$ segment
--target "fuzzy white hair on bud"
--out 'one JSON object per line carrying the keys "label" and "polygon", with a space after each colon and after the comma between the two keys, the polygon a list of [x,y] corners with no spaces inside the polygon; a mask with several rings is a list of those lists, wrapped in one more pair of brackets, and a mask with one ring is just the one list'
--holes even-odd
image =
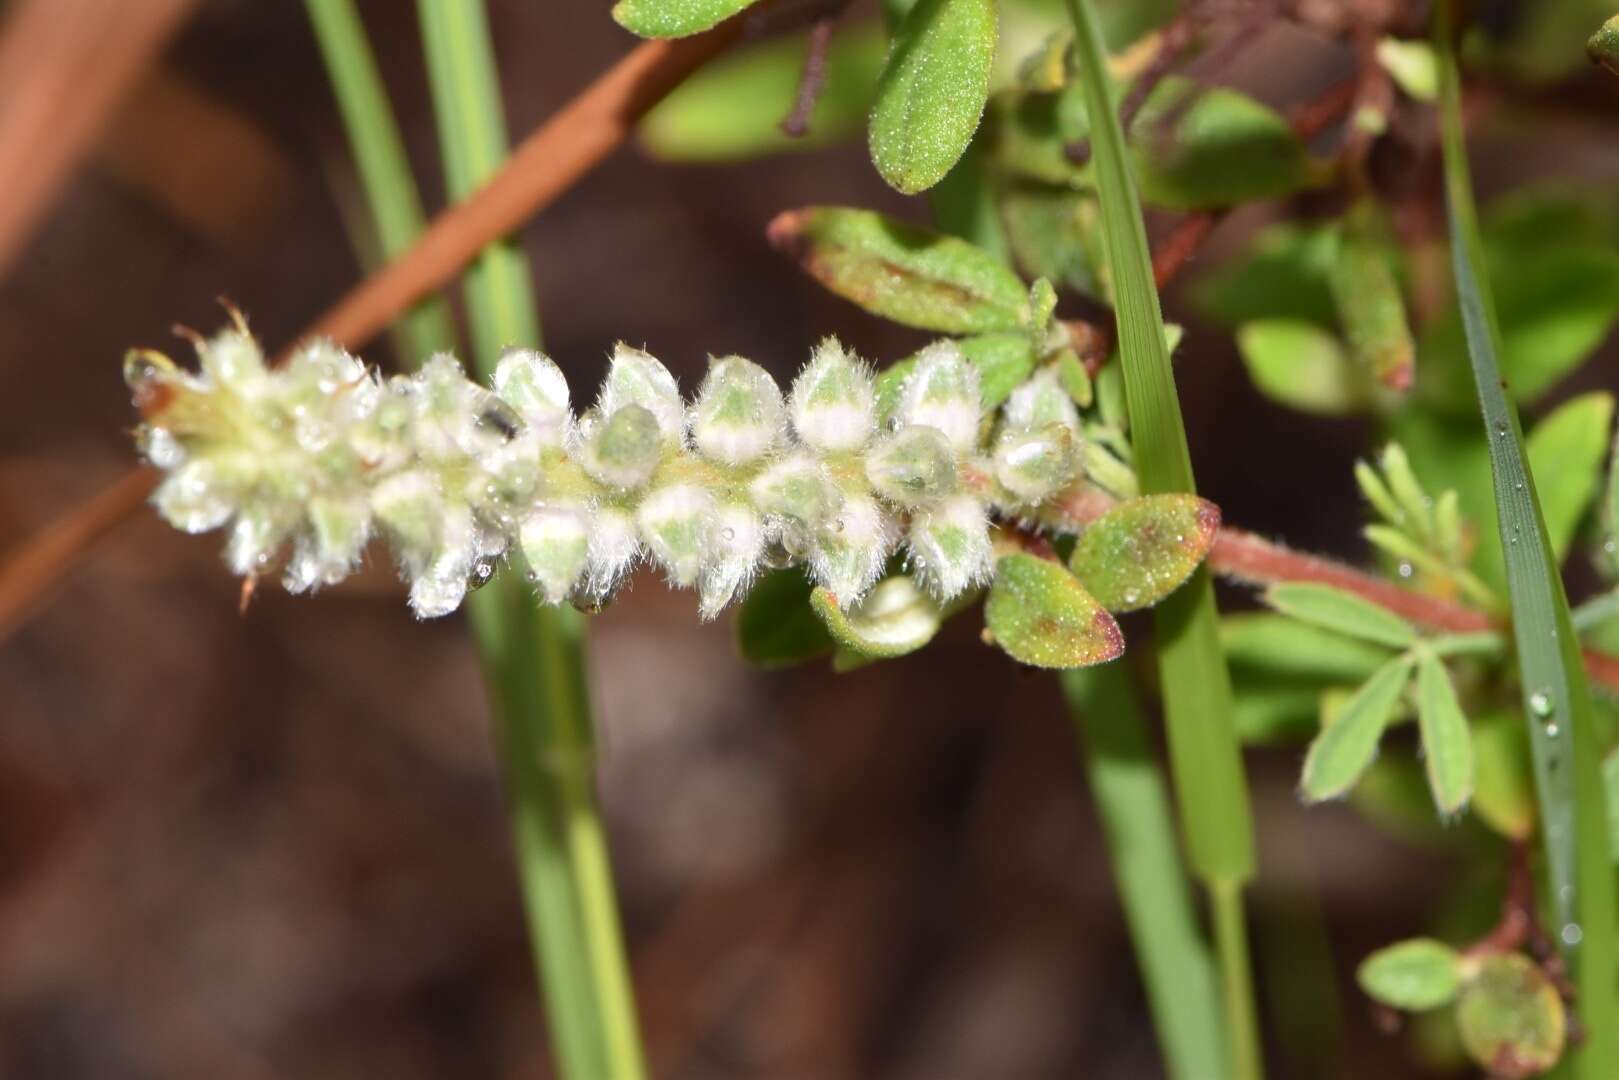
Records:
{"label": "fuzzy white hair on bud", "polygon": [[1037,504],[1064,487],[1078,474],[1080,461],[1080,440],[1069,428],[1057,421],[1035,428],[1005,427],[997,437],[993,457],[993,470],[996,479],[1020,506]]}
{"label": "fuzzy white hair on bud", "polygon": [[409,600],[413,613],[420,619],[436,618],[449,614],[459,607],[467,592],[468,582],[478,561],[478,529],[469,510],[449,504],[438,523],[437,540],[424,565],[412,575]]}
{"label": "fuzzy white hair on bud", "polygon": [[193,534],[210,531],[223,525],[235,511],[235,501],[222,479],[219,464],[210,458],[185,462],[164,478],[154,493],[151,501],[162,517],[178,530]]}
{"label": "fuzzy white hair on bud", "polygon": [[989,580],[992,570],[992,554],[986,508],[977,498],[962,493],[952,497],[913,518],[907,543],[917,575],[935,597],[943,603],[971,587]]}
{"label": "fuzzy white hair on bud", "polygon": [[656,490],[641,502],[636,514],[637,527],[654,560],[664,567],[673,583],[681,587],[689,587],[694,583],[711,549],[711,534],[715,511],[714,498],[708,491],[694,484],[676,484]]}
{"label": "fuzzy white hair on bud", "polygon": [[754,505],[767,516],[767,535],[796,556],[806,550],[814,536],[842,505],[843,496],[831,479],[825,467],[808,454],[798,454],[776,463],[760,474],[749,487],[749,495]]}
{"label": "fuzzy white hair on bud", "polygon": [[895,528],[893,521],[876,500],[866,496],[851,496],[845,498],[837,512],[818,529],[810,559],[810,568],[815,579],[835,597],[839,607],[846,608],[857,602],[876,581],[894,544]]}
{"label": "fuzzy white hair on bud", "polygon": [[1077,436],[1081,431],[1081,423],[1077,408],[1072,398],[1060,382],[1058,372],[1053,368],[1046,366],[1012,392],[1005,405],[1003,412],[1005,424],[1012,428],[1037,429],[1053,423],[1061,424]]}
{"label": "fuzzy white hair on bud", "polygon": [[403,562],[408,566],[418,565],[426,561],[427,553],[437,542],[437,525],[444,513],[444,501],[431,474],[424,470],[410,470],[385,478],[373,490],[370,498],[371,508],[378,521],[390,531],[395,540]]}
{"label": "fuzzy white hair on bud", "polygon": [[640,538],[633,516],[619,508],[603,505],[593,509],[589,517],[585,591],[598,602],[603,602],[611,595],[633,566],[642,551]]}
{"label": "fuzzy white hair on bud", "polygon": [[766,530],[760,515],[747,504],[731,503],[720,508],[713,521],[709,555],[699,577],[699,613],[703,620],[713,620],[739,594],[747,591],[757,573],[766,545]]}
{"label": "fuzzy white hair on bud", "polygon": [[730,356],[712,361],[691,413],[691,432],[694,445],[703,456],[722,465],[737,467],[759,460],[774,451],[781,441],[785,424],[786,411],[781,392],[774,379],[763,368],[741,357]]}
{"label": "fuzzy white hair on bud", "polygon": [[570,506],[544,506],[526,518],[520,526],[519,544],[530,571],[530,579],[538,588],[547,603],[556,604],[564,601],[586,570],[589,545],[589,532],[583,508]]}
{"label": "fuzzy white hair on bud", "polygon": [[854,450],[864,445],[875,431],[875,391],[871,373],[864,363],[844,349],[836,339],[828,337],[817,346],[808,365],[793,383],[790,405],[793,426],[799,437],[808,446],[818,451],[833,452]]}
{"label": "fuzzy white hair on bud", "polygon": [[567,442],[572,422],[569,389],[563,371],[547,356],[537,350],[514,348],[505,351],[500,357],[492,380],[495,393],[515,409],[539,444],[547,448],[560,448]]}
{"label": "fuzzy white hair on bud", "polygon": [[306,592],[325,585],[337,584],[351,573],[358,562],[371,533],[371,512],[365,501],[355,498],[316,497],[310,500],[308,511],[309,530],[297,539],[282,582],[289,592]]}
{"label": "fuzzy white hair on bud", "polygon": [[683,445],[685,432],[685,410],[675,378],[662,363],[645,351],[618,342],[597,401],[597,412],[609,417],[627,405],[638,405],[648,410],[656,420],[662,441],[667,445]]}
{"label": "fuzzy white hair on bud", "polygon": [[577,458],[580,465],[592,478],[605,485],[623,491],[641,488],[650,481],[658,465],[663,450],[663,438],[658,420],[651,410],[641,405],[627,403],[608,415],[592,414],[581,427]]}
{"label": "fuzzy white hair on bud", "polygon": [[976,447],[982,412],[978,370],[965,358],[954,341],[934,342],[919,353],[914,367],[903,383],[895,416],[903,424],[930,426],[942,432],[953,448],[964,454]]}
{"label": "fuzzy white hair on bud", "polygon": [[865,474],[873,489],[888,501],[905,508],[921,507],[952,492],[957,485],[957,464],[955,451],[942,431],[931,426],[911,425],[903,427],[880,440],[871,447],[866,457]]}
{"label": "fuzzy white hair on bud", "polygon": [[232,328],[219,333],[199,347],[199,359],[203,372],[219,386],[244,396],[254,396],[268,384],[268,373],[260,346],[252,336],[240,328]]}

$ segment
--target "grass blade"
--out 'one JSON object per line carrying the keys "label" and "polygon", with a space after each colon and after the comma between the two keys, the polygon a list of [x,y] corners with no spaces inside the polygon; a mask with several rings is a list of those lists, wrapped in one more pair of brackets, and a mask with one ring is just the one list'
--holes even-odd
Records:
{"label": "grass blade", "polygon": [[[1255,869],[1252,815],[1232,714],[1230,679],[1222,654],[1212,586],[1206,569],[1200,569],[1187,584],[1155,609],[1158,654],[1172,766],[1191,866],[1211,887],[1223,980],[1233,1076],[1245,1079],[1263,1074],[1241,907],[1241,887]],[[1110,95],[1099,28],[1088,0],[1068,0],[1087,111],[1090,117],[1093,160],[1102,207],[1104,239],[1112,275],[1120,354],[1137,465],[1143,493],[1194,492],[1194,479],[1169,358],[1136,186],[1130,172],[1122,130]]]}
{"label": "grass blade", "polygon": [[1176,1080],[1199,1080],[1208,1074],[1208,1063],[1224,1059],[1217,981],[1209,946],[1200,932],[1175,841],[1174,824],[1168,794],[1127,669],[1115,664],[1062,672],[1061,680],[1102,824],[1115,879],[1168,1075]]}
{"label": "grass blade", "polygon": [[[635,1080],[645,1073],[605,841],[595,797],[591,716],[584,676],[582,617],[568,608],[540,608],[519,576],[504,573],[468,600],[497,712],[529,915],[541,963],[545,978],[548,1007],[558,1027],[558,1055],[570,1080],[607,1076]],[[419,0],[419,11],[450,198],[465,198],[501,166],[509,148],[484,5],[456,0]],[[466,274],[466,292],[476,367],[487,378],[506,344],[538,345],[539,327],[528,263],[512,242],[504,241],[489,246]]]}
{"label": "grass blade", "polygon": [[1448,3],[1440,2],[1435,21],[1435,43],[1440,62],[1442,144],[1454,271],[1469,355],[1489,443],[1493,483],[1522,683],[1558,938],[1574,969],[1578,1008],[1588,1039],[1574,1054],[1576,1075],[1593,1080],[1619,1075],[1619,914],[1605,828],[1607,817],[1591,698],[1566,597],[1527,461],[1521,427],[1499,367],[1500,335],[1484,266],[1484,256],[1473,198],[1461,117],[1459,75],[1452,45]]}

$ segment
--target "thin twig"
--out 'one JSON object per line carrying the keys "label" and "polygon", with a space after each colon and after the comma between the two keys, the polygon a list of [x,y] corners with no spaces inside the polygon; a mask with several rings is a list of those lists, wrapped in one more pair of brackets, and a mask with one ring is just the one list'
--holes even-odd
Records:
{"label": "thin twig", "polygon": [[[739,20],[731,20],[705,34],[675,41],[649,42],[638,46],[524,141],[502,169],[471,197],[437,215],[412,249],[360,283],[299,338],[328,337],[351,348],[360,346],[427,294],[447,284],[492,240],[508,234],[571,187],[626,139],[640,118],[685,78],[730,44],[742,30]],[[0,559],[0,644],[7,640],[52,589],[98,543],[141,506],[158,479],[151,470],[136,468],[30,537]]]}
{"label": "thin twig", "polygon": [[791,112],[779,123],[780,130],[789,137],[800,138],[808,134],[811,120],[825,83],[828,54],[835,23],[835,16],[829,15],[816,21],[809,32],[804,63]]}

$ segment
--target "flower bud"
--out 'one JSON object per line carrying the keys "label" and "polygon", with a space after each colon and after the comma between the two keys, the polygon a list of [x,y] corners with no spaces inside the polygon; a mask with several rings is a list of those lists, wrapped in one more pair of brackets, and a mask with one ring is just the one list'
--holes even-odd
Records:
{"label": "flower bud", "polygon": [[557,448],[564,444],[572,423],[567,382],[559,367],[543,353],[534,350],[513,348],[506,351],[500,357],[493,379],[495,393],[517,412],[542,447]]}
{"label": "flower bud", "polygon": [[418,567],[424,563],[436,542],[438,523],[444,512],[444,502],[431,475],[423,470],[412,470],[394,475],[382,480],[371,493],[371,508],[378,521],[388,528],[396,540],[402,562],[408,567]]}
{"label": "flower bud", "polygon": [[639,489],[649,481],[657,468],[663,447],[658,421],[650,410],[640,405],[628,404],[602,419],[598,414],[588,418],[582,444],[576,456],[581,467],[597,482],[622,490]]}
{"label": "flower bud", "polygon": [[589,522],[585,590],[598,601],[605,601],[634,563],[640,552],[640,540],[633,517],[625,511],[609,506],[598,506],[591,513]]}
{"label": "flower bud", "polygon": [[978,370],[966,359],[953,341],[944,340],[930,345],[918,354],[915,367],[902,386],[895,416],[902,424],[930,426],[939,430],[957,452],[969,452],[976,446],[982,413]]}
{"label": "flower bud", "polygon": [[811,571],[816,580],[832,594],[840,608],[846,608],[859,600],[878,578],[893,544],[894,526],[876,500],[863,496],[852,496],[845,499],[835,515],[818,529],[810,561]]}
{"label": "flower bud", "polygon": [[199,357],[202,369],[217,385],[240,395],[252,395],[267,385],[267,371],[259,345],[251,335],[239,329],[231,329],[222,332],[206,342],[199,349]]}
{"label": "flower bud", "polygon": [[1077,435],[1081,430],[1078,411],[1070,395],[1062,385],[1057,370],[1048,367],[1042,369],[1013,391],[1002,411],[1007,427],[1037,429],[1051,423],[1061,424]]}
{"label": "flower bud", "polygon": [[269,566],[275,554],[285,541],[291,526],[269,506],[251,505],[239,509],[227,540],[225,555],[226,563],[233,573],[239,576],[256,576]]}
{"label": "flower bud", "polygon": [[[411,570],[411,584],[409,602],[414,614],[421,619],[441,617],[454,611],[463,601],[477,562],[477,529],[469,511],[460,506],[446,505],[437,526],[437,541],[423,567]],[[479,575],[478,584],[487,579],[487,575]]]}
{"label": "flower bud", "polygon": [[704,488],[688,484],[679,484],[658,489],[641,502],[636,514],[637,526],[652,555],[666,570],[675,586],[688,587],[694,583],[710,549],[710,530],[715,514],[714,499]]}
{"label": "flower bud", "polygon": [[304,592],[319,586],[336,584],[351,573],[369,539],[371,514],[363,499],[343,499],[316,497],[311,499],[308,507],[309,531],[298,539],[284,574],[283,583],[289,592]]}
{"label": "flower bud", "polygon": [[520,529],[519,543],[530,570],[530,578],[539,588],[546,602],[554,605],[564,601],[586,569],[589,541],[585,515],[579,507],[543,507],[524,520]]}
{"label": "flower bud", "polygon": [[908,540],[912,560],[922,581],[941,603],[973,586],[989,579],[992,565],[987,516],[983,504],[971,495],[962,494],[946,499],[937,506],[913,517]]}
{"label": "flower bud", "polygon": [[865,464],[866,477],[875,491],[894,504],[907,508],[922,506],[953,491],[957,483],[956,455],[943,433],[930,426],[909,425],[880,440],[868,451]]}
{"label": "flower bud", "polygon": [[656,421],[661,440],[667,445],[680,445],[684,440],[685,411],[675,379],[663,364],[646,352],[618,343],[597,402],[597,411],[604,416],[611,416],[627,405],[638,405],[651,412]]}
{"label": "flower bud", "polygon": [[994,475],[1000,485],[1024,504],[1036,504],[1067,485],[1079,471],[1078,439],[1069,428],[1055,421],[1036,429],[1009,427],[1002,430],[996,442],[993,460]]}
{"label": "flower bud", "polygon": [[791,412],[794,428],[807,446],[820,451],[844,451],[862,446],[875,431],[875,392],[870,372],[862,362],[848,354],[834,338],[826,338],[815,350],[809,364],[794,382],[791,395]]}
{"label": "flower bud", "polygon": [[749,489],[749,496],[755,507],[773,520],[771,530],[791,551],[801,552],[816,531],[828,520],[841,504],[842,496],[821,465],[808,456],[798,455],[773,465],[754,480]]}
{"label": "flower bud", "polygon": [[163,518],[176,528],[188,533],[206,532],[223,525],[234,512],[236,493],[225,482],[217,463],[209,458],[188,461],[166,477],[155,491],[151,501]]}
{"label": "flower bud", "polygon": [[758,513],[746,504],[729,504],[722,507],[715,517],[710,545],[712,550],[699,578],[700,615],[703,620],[714,619],[739,591],[745,591],[757,571],[766,543],[764,524]]}
{"label": "flower bud", "polygon": [[780,390],[775,381],[763,368],[741,357],[732,356],[713,361],[692,410],[691,425],[693,441],[698,451],[711,460],[723,465],[738,466],[755,461],[774,450],[781,439],[785,417],[785,408]]}

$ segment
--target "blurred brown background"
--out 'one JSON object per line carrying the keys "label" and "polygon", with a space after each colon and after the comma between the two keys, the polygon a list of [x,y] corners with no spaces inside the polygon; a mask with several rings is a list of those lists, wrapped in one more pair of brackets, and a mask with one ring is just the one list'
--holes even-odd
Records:
{"label": "blurred brown background", "polygon": [[[542,1077],[550,1074],[474,657],[460,618],[415,624],[386,566],[310,601],[263,588],[244,618],[212,537],[183,537],[146,514],[111,539],[0,652],[0,1075],[9,1078]],[[602,778],[648,1049],[658,1076],[987,1080],[1160,1075],[1149,1023],[1068,721],[1051,678],[1018,670],[976,641],[976,617],[962,617],[924,654],[835,678],[823,667],[760,675],[734,659],[728,622],[700,626],[691,600],[645,575],[592,626],[591,659],[603,754]],[[168,327],[218,325],[217,295],[237,302],[272,349],[285,343],[361,275],[345,227],[359,203],[340,129],[301,5],[288,0],[207,0],[138,84],[0,286],[0,549],[10,546],[129,466],[132,415],[117,363],[132,343],[185,352]],[[762,227],[777,210],[813,201],[864,204],[919,218],[926,208],[888,193],[856,146],[736,167],[663,167],[628,147],[525,229],[548,347],[587,398],[616,339],[647,346],[692,386],[710,353],[742,352],[786,377],[820,335],[836,333],[879,362],[902,356],[917,340],[829,297],[768,249]],[[1349,974],[1370,947],[1422,929],[1425,912],[1455,881],[1445,857],[1386,838],[1340,807],[1302,811],[1294,801],[1295,753],[1252,756],[1264,851],[1253,926],[1276,1076],[1408,1075],[1402,1043],[1378,1034]],[[1178,360],[1201,483],[1233,521],[1311,548],[1359,556],[1350,462],[1369,436],[1361,425],[1306,420],[1261,402],[1248,387],[1224,334],[1201,326],[1170,297],[1192,333]],[[528,131],[632,45],[597,0],[491,0],[511,131]],[[362,6],[431,209],[443,195],[412,4],[377,0]],[[1535,169],[1619,174],[1614,144],[1548,122],[1526,155],[1522,135],[1480,147],[1487,191]],[[1256,46],[1243,68],[1316,85],[1336,59],[1283,33]],[[1224,224],[1200,266],[1235,248],[1258,214]],[[1584,378],[1616,383],[1609,353]],[[1330,962],[1333,986],[1303,977]],[[392,363],[383,339],[365,355]]]}

